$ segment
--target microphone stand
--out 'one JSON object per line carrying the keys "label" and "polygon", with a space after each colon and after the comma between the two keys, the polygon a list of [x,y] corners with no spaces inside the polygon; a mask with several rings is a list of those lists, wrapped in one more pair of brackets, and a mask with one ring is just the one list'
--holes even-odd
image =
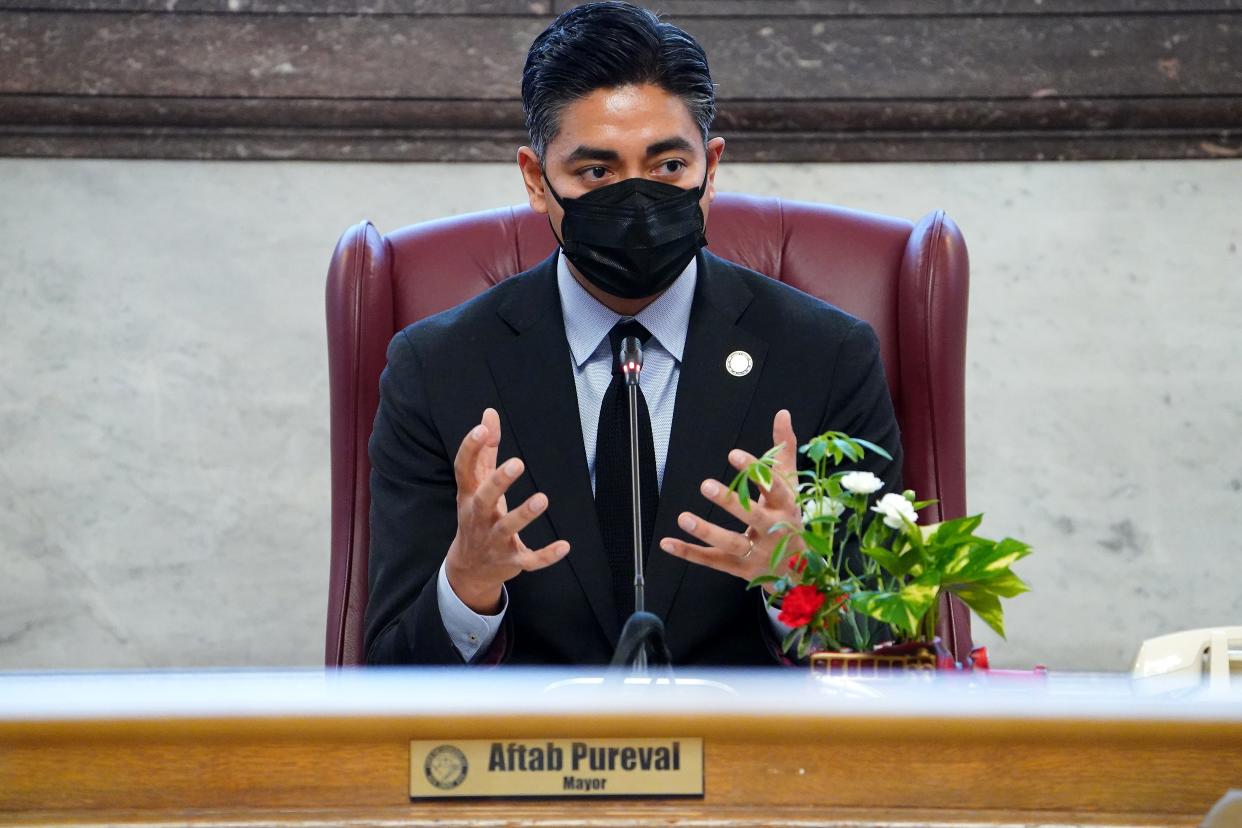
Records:
{"label": "microphone stand", "polygon": [[635,610],[623,627],[611,666],[615,668],[630,663],[636,676],[647,675],[649,645],[653,648],[656,661],[671,669],[671,657],[666,643],[664,625],[660,618],[645,611],[645,590],[639,445],[638,385],[643,359],[641,342],[633,336],[623,339],[619,358],[628,397],[634,571]]}
{"label": "microphone stand", "polygon": [[[641,483],[638,420],[638,406],[639,376],[642,366],[642,354],[641,345],[636,338],[631,337],[623,342],[621,356],[628,400],[632,512],[632,530],[634,569],[634,612],[640,613],[645,611],[645,584],[642,539]],[[634,658],[633,666],[636,675],[645,675],[647,668],[647,647],[645,642]]]}

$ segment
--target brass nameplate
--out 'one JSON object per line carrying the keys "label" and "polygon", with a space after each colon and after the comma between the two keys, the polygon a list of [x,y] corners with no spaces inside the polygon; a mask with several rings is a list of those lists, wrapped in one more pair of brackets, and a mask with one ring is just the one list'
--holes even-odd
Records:
{"label": "brass nameplate", "polygon": [[672,738],[664,739],[638,739],[410,741],[410,795],[412,799],[463,797],[664,796],[703,796],[703,750],[701,738]]}

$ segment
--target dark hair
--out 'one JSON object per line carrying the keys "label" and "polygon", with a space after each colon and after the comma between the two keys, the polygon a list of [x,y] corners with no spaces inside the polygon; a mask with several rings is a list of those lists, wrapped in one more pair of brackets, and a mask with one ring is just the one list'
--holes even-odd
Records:
{"label": "dark hair", "polygon": [[598,89],[635,84],[655,84],[683,100],[706,139],[715,115],[715,90],[704,51],[693,37],[672,24],[662,22],[656,14],[627,2],[591,2],[566,10],[534,40],[527,55],[522,78],[523,108],[532,148],[542,160],[547,146],[560,129],[560,115],[566,106]]}

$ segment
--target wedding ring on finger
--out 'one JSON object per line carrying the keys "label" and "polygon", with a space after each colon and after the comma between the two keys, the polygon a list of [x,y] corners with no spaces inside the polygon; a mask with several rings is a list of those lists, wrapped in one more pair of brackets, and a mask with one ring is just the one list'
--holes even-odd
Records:
{"label": "wedding ring on finger", "polygon": [[747,539],[749,544],[746,552],[739,557],[739,560],[745,560],[750,557],[754,550],[755,546],[755,541],[747,536]]}

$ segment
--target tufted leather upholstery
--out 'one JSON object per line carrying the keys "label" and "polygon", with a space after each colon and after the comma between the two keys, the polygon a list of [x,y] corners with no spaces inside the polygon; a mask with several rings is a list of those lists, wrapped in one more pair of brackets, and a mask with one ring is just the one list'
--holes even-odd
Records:
{"label": "tufted leather upholstery", "polygon": [[[967,249],[957,226],[938,210],[916,223],[832,206],[734,194],[720,194],[711,206],[708,227],[709,248],[717,254],[797,287],[870,322],[879,337],[889,384],[903,436],[905,485],[940,503],[924,513],[930,521],[965,515],[964,377],[968,271]],[[544,259],[556,244],[545,217],[522,205],[416,224],[383,236],[365,220],[344,232],[331,259],[326,292],[331,416],[332,498],[331,568],[325,657],[328,666],[362,664],[363,619],[367,598],[369,472],[367,445],[378,403],[378,382],[390,338],[406,324],[453,306]],[[970,652],[969,618],[963,606],[955,604],[953,613],[942,613],[942,636],[960,660]]]}

